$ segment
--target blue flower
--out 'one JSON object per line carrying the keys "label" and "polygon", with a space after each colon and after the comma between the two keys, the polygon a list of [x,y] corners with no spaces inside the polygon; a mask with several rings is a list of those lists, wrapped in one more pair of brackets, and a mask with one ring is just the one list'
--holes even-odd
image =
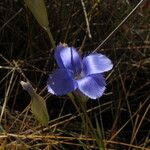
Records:
{"label": "blue flower", "polygon": [[55,58],[59,68],[55,70],[52,74],[50,74],[47,82],[48,88],[48,92],[49,92],[56,95],[64,95],[70,92],[77,90],[84,94],[84,95],[94,99],[98,98],[102,96],[105,90],[106,82],[105,84],[105,79],[102,74],[103,73],[112,69],[113,66],[110,59],[109,59],[104,55],[96,53],[93,53],[81,59],[79,55],[74,47],[67,47],[69,46],[63,44],[59,44],[56,48],[55,53]]}

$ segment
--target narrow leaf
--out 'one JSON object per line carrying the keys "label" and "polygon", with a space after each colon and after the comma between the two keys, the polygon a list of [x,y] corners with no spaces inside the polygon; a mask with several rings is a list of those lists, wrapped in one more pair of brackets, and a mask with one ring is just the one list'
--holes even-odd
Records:
{"label": "narrow leaf", "polygon": [[53,48],[55,48],[55,41],[51,32],[49,25],[47,10],[45,4],[44,0],[24,0],[26,5],[32,13],[35,18],[42,28],[44,28],[44,29],[47,33],[48,35]]}
{"label": "narrow leaf", "polygon": [[43,28],[48,28],[49,24],[48,17],[45,4],[44,1],[45,0],[25,0],[25,3],[32,13],[35,18],[38,22]]}

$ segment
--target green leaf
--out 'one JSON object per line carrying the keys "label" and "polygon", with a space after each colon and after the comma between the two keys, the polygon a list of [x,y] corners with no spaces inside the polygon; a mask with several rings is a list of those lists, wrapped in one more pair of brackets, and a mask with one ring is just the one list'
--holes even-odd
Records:
{"label": "green leaf", "polygon": [[47,110],[46,103],[44,99],[39,95],[36,93],[34,93],[31,99],[31,110],[33,114],[40,123],[45,126],[48,125],[49,117]]}
{"label": "green leaf", "polygon": [[48,17],[45,4],[44,1],[45,0],[25,0],[25,3],[32,13],[35,18],[38,22],[44,29],[47,28],[48,28],[49,24]]}
{"label": "green leaf", "polygon": [[47,10],[45,5],[44,0],[24,0],[26,5],[32,13],[35,18],[42,28],[44,28],[44,29],[47,33],[48,35],[53,48],[54,50],[55,46],[56,48],[55,41],[51,32],[49,25]]}
{"label": "green leaf", "polygon": [[31,109],[32,113],[35,117],[41,124],[45,126],[48,125],[49,117],[47,109],[45,100],[38,94],[35,91],[31,84],[28,82],[21,81],[20,84],[22,85],[23,89],[27,91],[30,94],[31,98]]}

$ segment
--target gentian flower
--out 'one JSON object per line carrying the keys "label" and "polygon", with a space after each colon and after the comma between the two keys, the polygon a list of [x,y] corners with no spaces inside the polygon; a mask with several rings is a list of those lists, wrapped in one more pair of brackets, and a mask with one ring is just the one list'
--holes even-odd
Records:
{"label": "gentian flower", "polygon": [[105,90],[106,83],[102,73],[103,73],[112,69],[113,65],[112,66],[111,60],[104,55],[96,53],[93,53],[87,56],[82,59],[81,58],[78,53],[74,47],[67,47],[69,46],[63,44],[59,44],[56,48],[55,53],[55,58],[59,68],[53,71],[53,73],[49,75],[48,82],[47,80],[48,92],[49,92],[56,95],[64,95],[71,92],[75,91],[80,91],[85,96],[87,96],[92,99],[96,99],[102,96]]}

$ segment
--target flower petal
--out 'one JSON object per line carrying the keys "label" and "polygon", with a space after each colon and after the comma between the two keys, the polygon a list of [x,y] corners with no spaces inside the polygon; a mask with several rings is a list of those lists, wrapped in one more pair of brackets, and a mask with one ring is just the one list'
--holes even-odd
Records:
{"label": "flower petal", "polygon": [[78,87],[81,92],[87,96],[93,99],[96,99],[102,96],[105,90],[105,85],[106,85],[104,77],[103,78],[102,74],[92,74],[94,75],[90,75],[83,78],[77,81],[78,83]]}
{"label": "flower petal", "polygon": [[87,75],[101,73],[108,71],[112,69],[113,65],[110,59],[105,56],[106,55],[98,54],[90,54],[92,55],[88,55],[88,56],[83,58],[83,71],[85,75]]}
{"label": "flower petal", "polygon": [[75,48],[71,47],[68,47],[62,44],[61,44],[57,46],[55,53],[55,58],[59,67],[62,68],[66,68],[73,71],[75,74],[79,74],[81,71],[81,59]]}
{"label": "flower petal", "polygon": [[65,69],[59,69],[55,70],[51,75],[50,73],[47,83],[48,88],[48,92],[49,92],[56,95],[64,95],[70,92],[71,92],[77,88],[77,84],[75,80],[73,80],[73,76],[71,72],[69,70]]}

